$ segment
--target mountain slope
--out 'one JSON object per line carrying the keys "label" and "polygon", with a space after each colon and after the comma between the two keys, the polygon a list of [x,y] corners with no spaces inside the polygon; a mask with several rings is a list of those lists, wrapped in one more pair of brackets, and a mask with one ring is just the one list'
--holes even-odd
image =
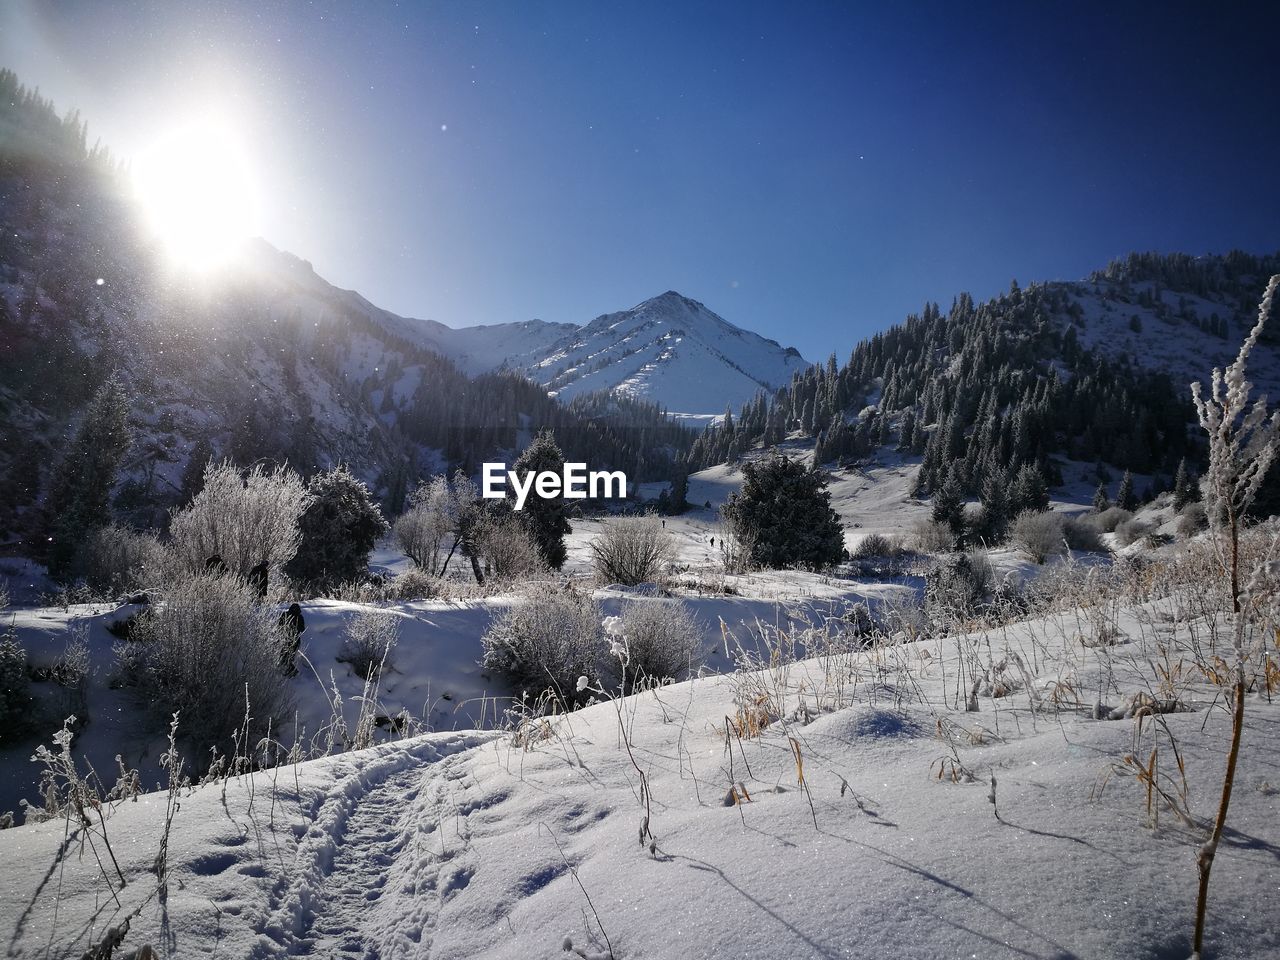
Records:
{"label": "mountain slope", "polygon": [[721,414],[726,407],[737,408],[761,391],[770,392],[790,382],[792,374],[810,366],[797,351],[730,324],[698,302],[669,291],[627,310],[603,315],[545,348],[509,358],[508,362],[563,399],[600,389],[662,403],[668,410],[686,414]]}
{"label": "mountain slope", "polygon": [[[1000,503],[1002,491],[1025,466],[1053,485],[1064,482],[1066,463],[1103,464],[1151,477],[1153,492],[1170,482],[1184,457],[1193,473],[1203,458],[1203,439],[1194,424],[1189,383],[1209,382],[1213,368],[1229,365],[1256,319],[1257,302],[1270,275],[1280,270],[1280,256],[1233,253],[1223,256],[1135,255],[1081,281],[1012,286],[1008,292],[981,304],[962,293],[945,313],[932,303],[920,314],[857,345],[847,365],[808,368],[779,396],[747,405],[735,422],[706,432],[696,443],[690,461],[699,468],[734,460],[757,444],[772,446],[789,436],[813,438],[820,463],[857,460],[886,445],[924,456],[915,491],[932,493],[950,482],[958,492]],[[1280,379],[1277,330],[1270,330],[1251,354],[1248,373],[1260,392],[1275,395]],[[1111,482],[1109,471],[1101,467],[1092,482]]]}
{"label": "mountain slope", "polygon": [[556,403],[540,386],[510,370],[466,375],[501,363],[497,354],[514,340],[535,347],[564,335],[561,326],[534,322],[460,331],[397,316],[319,278],[308,263],[259,241],[248,244],[234,263],[202,274],[176,271],[142,229],[125,178],[104,154],[86,149],[82,123],[58,116],[51,103],[22,88],[10,72],[0,74],[0,282],[0,537],[39,535],[28,527],[90,396],[113,374],[120,376],[130,398],[129,428],[133,439],[116,492],[117,515],[145,526],[163,526],[167,508],[189,496],[208,458],[287,461],[305,473],[345,461],[398,510],[405,491],[422,473],[460,467],[473,474],[483,459],[510,458],[541,428],[553,430],[567,458],[650,476],[666,476],[672,458],[688,447],[688,434],[665,419],[655,405],[582,397],[576,405]]}
{"label": "mountain slope", "polygon": [[512,367],[512,357],[544,351],[579,329],[575,324],[534,320],[481,325],[459,328],[450,327],[433,320],[404,319],[388,314],[404,332],[406,336],[449,358],[460,369],[471,376]]}

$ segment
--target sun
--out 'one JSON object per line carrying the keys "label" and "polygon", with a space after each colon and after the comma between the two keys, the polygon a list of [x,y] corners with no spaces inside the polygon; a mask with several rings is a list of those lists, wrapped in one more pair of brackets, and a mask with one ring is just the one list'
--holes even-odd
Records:
{"label": "sun", "polygon": [[247,239],[257,233],[258,201],[255,180],[244,144],[227,124],[211,120],[198,120],[173,127],[134,160],[132,167],[134,188],[143,209],[149,229],[172,261],[188,269],[209,270],[226,262]]}

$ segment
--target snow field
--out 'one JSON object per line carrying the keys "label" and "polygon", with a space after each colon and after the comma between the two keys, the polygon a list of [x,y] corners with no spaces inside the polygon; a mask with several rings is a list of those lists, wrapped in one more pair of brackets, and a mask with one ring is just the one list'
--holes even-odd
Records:
{"label": "snow field", "polygon": [[[241,778],[184,794],[170,851],[172,886],[163,911],[151,900],[134,920],[129,941],[250,956],[522,957],[559,955],[565,938],[589,954],[626,956],[1174,957],[1186,954],[1198,834],[1166,807],[1155,824],[1139,781],[1121,774],[1124,756],[1169,749],[1161,729],[1175,737],[1187,771],[1190,815],[1198,820],[1211,813],[1228,725],[1202,680],[1178,691],[1194,712],[1095,721],[1098,701],[1118,709],[1153,685],[1161,648],[1183,629],[1164,617],[1174,606],[1154,601],[1119,612],[1114,646],[1088,647],[1088,618],[1074,610],[1003,628],[864,651],[834,653],[758,671],[701,678],[500,733],[441,733]],[[1280,735],[1278,707],[1252,702],[1232,825],[1211,902],[1212,943],[1218,956],[1264,956],[1280,947],[1264,904],[1276,891],[1274,759]],[[55,821],[0,833],[0,881],[20,908],[14,956],[40,953],[51,929],[55,876],[63,889],[55,942],[69,946],[105,904],[96,929],[117,913],[92,856],[67,856],[51,870],[66,825]],[[107,822],[126,877],[124,909],[146,896],[165,798],[153,794],[115,808]],[[646,809],[632,756],[645,775],[654,852],[638,841]],[[740,716],[756,709],[768,720],[759,736],[737,736]],[[966,709],[974,674],[981,677],[974,710]]]}

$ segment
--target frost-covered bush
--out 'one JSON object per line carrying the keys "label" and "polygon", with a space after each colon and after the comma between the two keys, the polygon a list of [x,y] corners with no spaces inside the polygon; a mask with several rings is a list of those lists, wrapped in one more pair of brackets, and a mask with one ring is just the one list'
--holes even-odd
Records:
{"label": "frost-covered bush", "polygon": [[917,521],[913,526],[911,533],[911,540],[914,547],[918,552],[932,554],[947,553],[953,550],[955,546],[955,536],[950,527],[943,523],[925,518]]}
{"label": "frost-covered bush", "polygon": [[625,659],[608,655],[601,666],[607,688],[616,689],[621,681],[627,690],[646,682],[683,679],[700,662],[701,632],[685,604],[677,600],[654,599],[631,601],[625,605],[620,614]]}
{"label": "frost-covered bush", "polygon": [[607,649],[604,645],[598,608],[592,598],[573,591],[545,587],[534,590],[528,598],[498,616],[482,639],[484,651],[482,662],[486,668],[501,673],[512,683],[518,694],[527,694],[530,703],[544,690],[550,689],[559,701],[568,704],[578,700],[577,681],[580,676],[596,676]]}
{"label": "frost-covered bush", "polygon": [[297,552],[301,539],[299,521],[312,499],[299,475],[287,467],[268,468],[260,463],[243,472],[229,462],[207,466],[203,487],[188,506],[174,513],[170,527],[173,550],[188,574],[203,574],[208,557],[219,555],[232,573],[244,577],[259,564],[266,561],[270,569],[278,572]]}
{"label": "frost-covered bush", "polygon": [[1133,514],[1127,510],[1113,506],[1093,516],[1091,520],[1101,533],[1113,533],[1119,524],[1132,518]]}
{"label": "frost-covered bush", "polygon": [[1010,532],[1010,540],[1038,563],[1043,563],[1047,557],[1065,552],[1066,546],[1063,520],[1060,515],[1050,512],[1022,511],[1015,519]]}
{"label": "frost-covered bush", "polygon": [[408,509],[396,521],[392,528],[393,536],[398,547],[421,569],[432,575],[439,575],[446,558],[441,546],[444,539],[456,529],[460,506],[458,496],[444,475],[438,475],[421,484],[411,497]]}
{"label": "frost-covered bush", "polygon": [[949,626],[971,618],[980,608],[993,589],[994,578],[989,561],[984,555],[961,553],[941,560],[926,574],[925,597],[925,611],[929,620],[938,625]]}
{"label": "frost-covered bush", "polygon": [[332,470],[315,475],[306,486],[311,500],[299,519],[300,540],[296,555],[285,565],[288,575],[298,581],[322,589],[360,577],[367,572],[369,553],[389,528],[365,483],[354,476],[343,465]]}
{"label": "frost-covered bush", "polygon": [[1148,522],[1134,517],[1119,524],[1115,530],[1116,541],[1121,546],[1129,546],[1149,536],[1153,531],[1153,526]]}
{"label": "frost-covered bush", "polygon": [[429,599],[437,596],[441,585],[440,581],[419,569],[411,569],[398,574],[385,584],[382,593],[387,600],[406,600]]}
{"label": "frost-covered bush", "polygon": [[875,533],[864,536],[857,544],[851,553],[852,559],[877,558],[890,558],[899,556],[903,551],[902,545],[897,538]]}
{"label": "frost-covered bush", "polygon": [[1106,550],[1095,522],[1096,517],[1068,517],[1063,522],[1063,536],[1068,546],[1073,550],[1100,552]]}
{"label": "frost-covered bush", "polygon": [[1208,524],[1207,514],[1202,503],[1196,502],[1190,502],[1179,513],[1176,525],[1176,531],[1179,538],[1188,540],[1207,528]]}
{"label": "frost-covered bush", "polygon": [[666,574],[675,556],[674,542],[656,517],[632,517],[611,520],[590,544],[593,568],[599,582],[629,585],[656,582]]}
{"label": "frost-covered bush", "polygon": [[286,682],[279,667],[284,640],[273,611],[258,603],[256,593],[238,578],[201,574],[173,585],[160,603],[154,603],[136,623],[123,649],[122,667],[130,673],[123,680],[132,682],[166,727],[174,711],[181,711],[182,731],[195,748],[195,756],[208,756],[210,746],[229,756],[237,729],[242,729],[248,709],[250,744],[255,743],[288,716],[290,704]]}
{"label": "frost-covered bush", "polygon": [[0,742],[17,739],[26,731],[31,702],[29,692],[28,658],[25,650],[19,643],[11,630],[0,637]]}
{"label": "frost-covered bush", "polygon": [[337,659],[351,664],[354,673],[363,680],[369,680],[376,674],[381,673],[398,638],[399,627],[397,615],[389,611],[371,607],[365,607],[358,611],[346,624],[346,634],[342,649]]}
{"label": "frost-covered bush", "polygon": [[486,571],[499,581],[506,581],[545,576],[549,571],[542,553],[528,528],[512,513],[508,512],[484,516],[477,522],[474,533],[474,548],[477,554],[483,557]]}
{"label": "frost-covered bush", "polygon": [[76,576],[83,578],[93,592],[98,595],[113,595],[141,589],[156,582],[162,576],[165,565],[165,549],[156,536],[149,532],[138,532],[117,524],[108,524],[89,533],[78,549],[75,566]]}

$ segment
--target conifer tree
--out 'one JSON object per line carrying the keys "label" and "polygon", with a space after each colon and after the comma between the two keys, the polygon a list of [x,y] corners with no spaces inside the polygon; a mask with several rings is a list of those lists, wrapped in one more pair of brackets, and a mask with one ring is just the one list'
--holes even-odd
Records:
{"label": "conifer tree", "polygon": [[1105,483],[1100,482],[1094,494],[1092,502],[1093,509],[1097,513],[1102,513],[1111,507],[1111,502],[1108,496]]}
{"label": "conifer tree", "polygon": [[[567,557],[564,538],[570,531],[564,500],[560,498],[545,498],[531,494],[518,515],[530,533],[547,565],[556,571],[562,567]],[[551,472],[558,475],[563,473],[564,457],[551,431],[542,431],[514,463],[513,470],[522,478],[531,473]]]}
{"label": "conifer tree", "polygon": [[1011,488],[1010,495],[1010,513],[1015,516],[1025,510],[1042,511],[1048,508],[1049,500],[1046,485],[1042,472],[1036,464],[1028,463],[1021,467]]}
{"label": "conifer tree", "polygon": [[81,421],[53,478],[46,507],[46,524],[50,538],[49,571],[54,576],[64,576],[80,542],[89,531],[106,524],[110,520],[109,499],[120,465],[131,440],[127,424],[128,404],[123,384],[113,375],[105,381],[87,405]]}
{"label": "conifer tree", "polygon": [[1010,518],[1008,479],[1003,468],[997,468],[988,472],[983,480],[981,495],[983,510],[983,536],[991,543],[998,543],[1004,540]]}
{"label": "conifer tree", "polygon": [[964,505],[962,489],[953,471],[933,495],[931,516],[935,522],[947,526],[958,539],[964,533]]}
{"label": "conifer tree", "polygon": [[1180,511],[1190,503],[1198,499],[1196,487],[1192,481],[1188,469],[1185,456],[1179,462],[1174,482],[1173,505],[1176,510]]}
{"label": "conifer tree", "polygon": [[768,568],[800,567],[819,569],[841,561],[843,554],[843,534],[839,518],[832,508],[822,473],[788,457],[774,456],[760,462],[748,462],[744,467],[744,482],[741,492],[732,493],[722,509],[722,515],[741,543],[749,547],[751,563]]}
{"label": "conifer tree", "polygon": [[673,514],[683,513],[688,507],[687,497],[688,489],[688,474],[682,463],[678,464],[670,489],[670,509]]}
{"label": "conifer tree", "polygon": [[298,581],[319,586],[329,586],[352,580],[366,573],[369,555],[379,538],[390,529],[365,484],[341,465],[312,477],[308,485],[311,502],[298,521],[301,538],[297,553],[286,565],[286,572]]}
{"label": "conifer tree", "polygon": [[1116,500],[1116,504],[1122,509],[1132,512],[1137,508],[1138,503],[1134,488],[1134,482],[1131,472],[1126,470],[1121,481]]}

